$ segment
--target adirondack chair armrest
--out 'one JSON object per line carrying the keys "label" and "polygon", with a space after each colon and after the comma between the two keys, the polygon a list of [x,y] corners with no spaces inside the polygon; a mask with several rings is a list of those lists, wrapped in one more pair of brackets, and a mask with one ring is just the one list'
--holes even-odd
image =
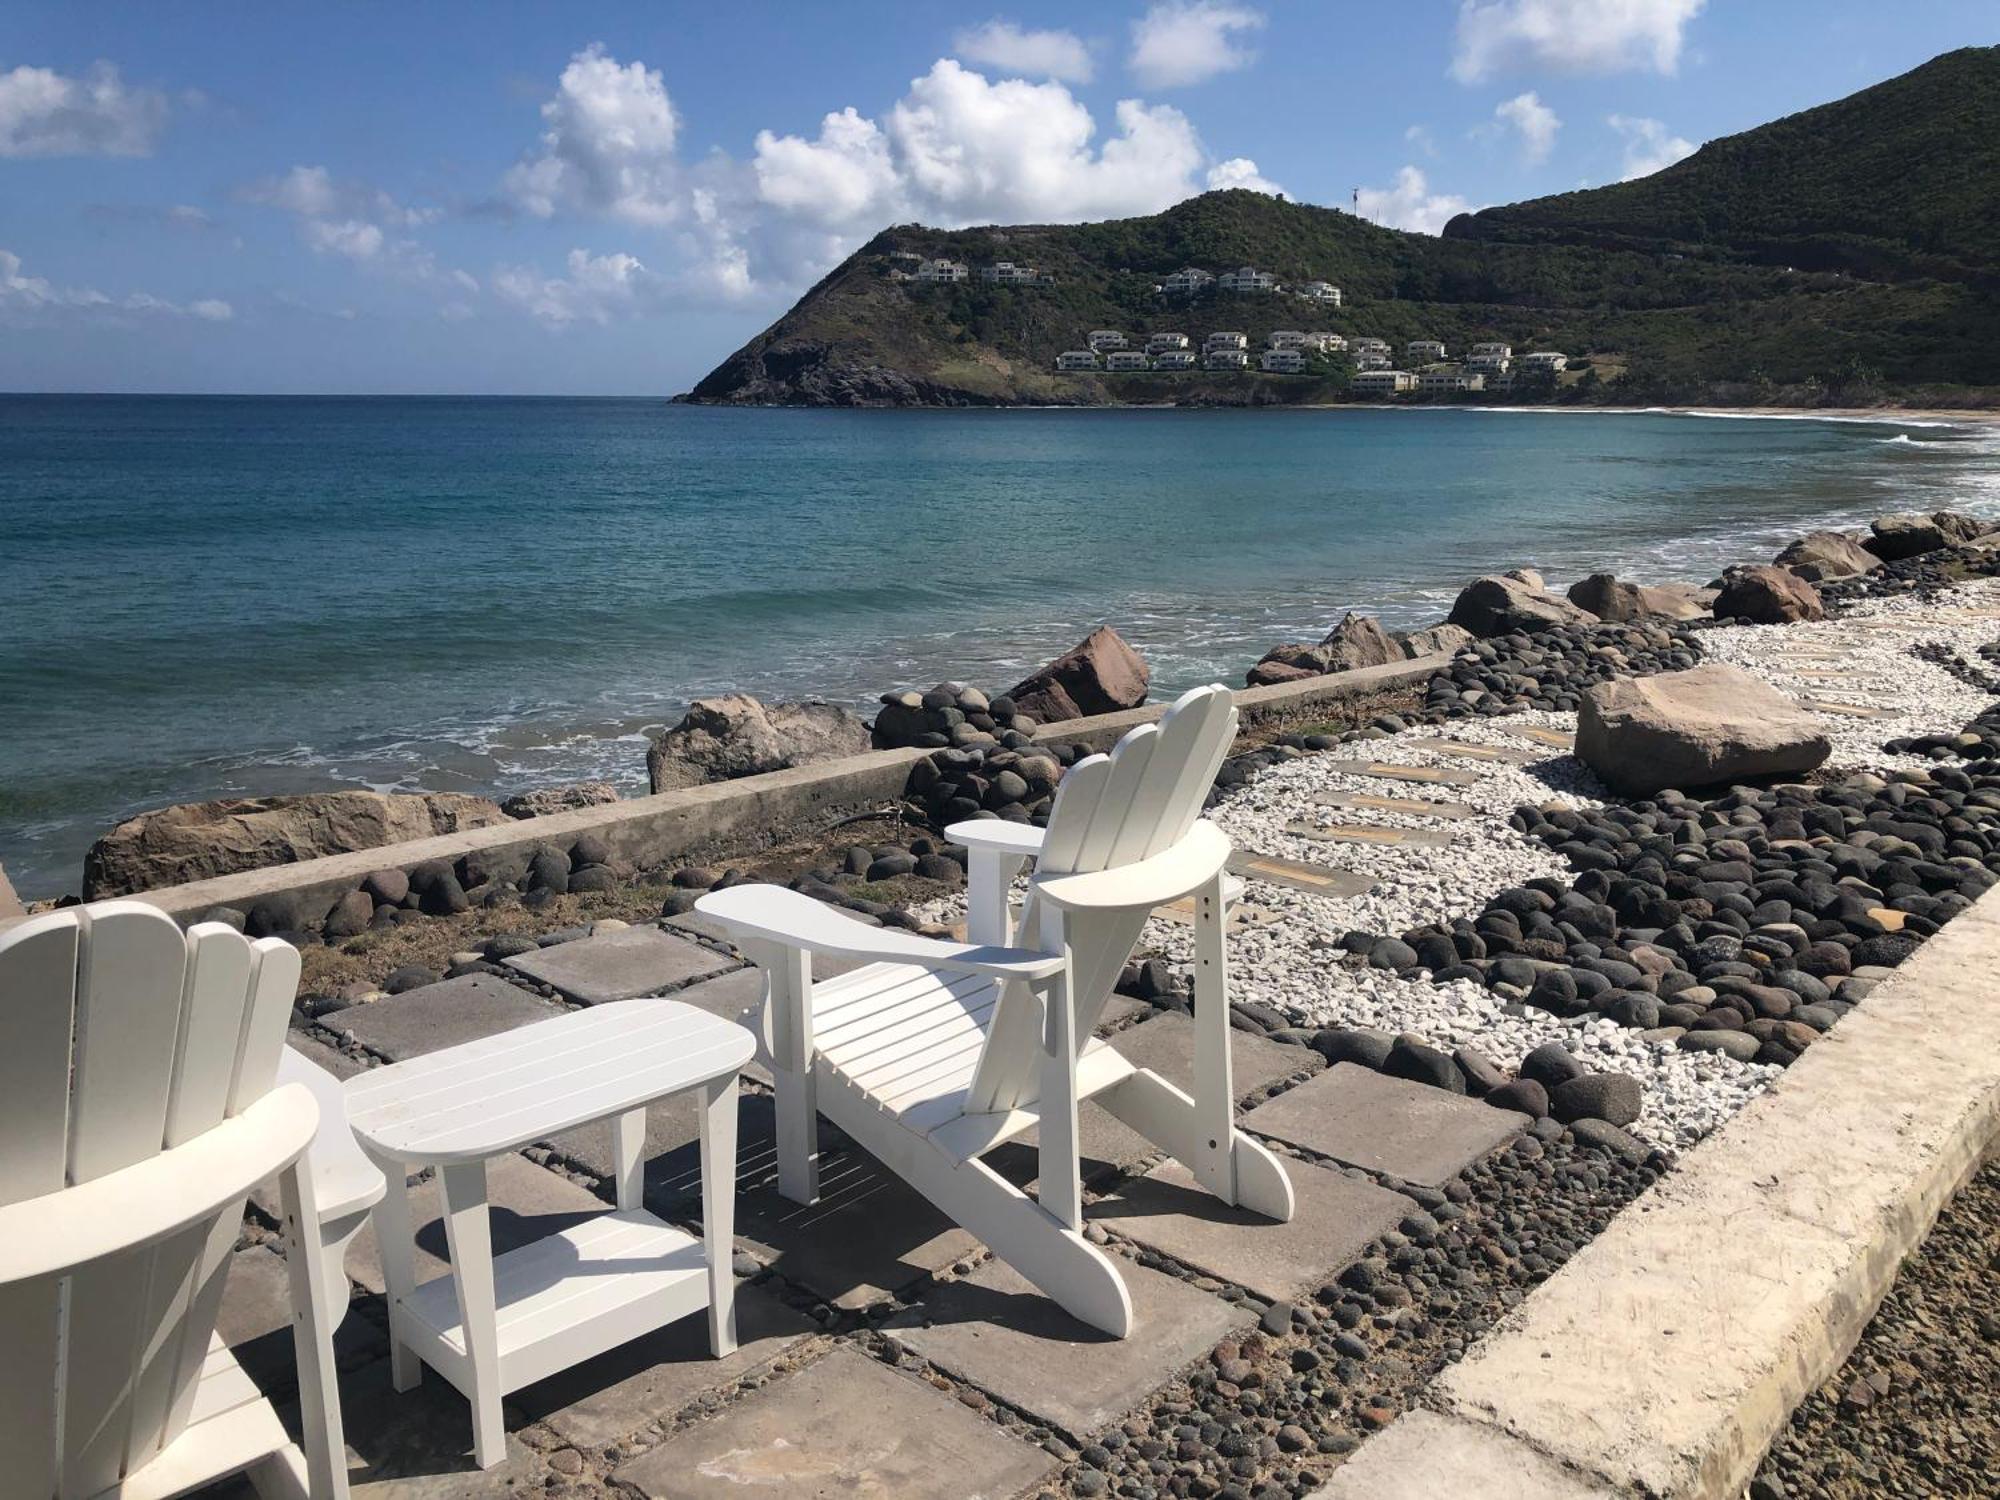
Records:
{"label": "adirondack chair armrest", "polygon": [[1028,949],[950,942],[898,930],[869,926],[805,894],[774,885],[755,884],[709,892],[696,902],[696,910],[724,924],[731,932],[788,947],[861,959],[978,974],[1000,979],[1039,980],[1060,971],[1063,957]]}
{"label": "adirondack chair armrest", "polygon": [[1099,871],[1037,877],[1033,887],[1045,899],[1063,909],[1146,910],[1191,894],[1223,871],[1232,848],[1226,835],[1210,821],[1200,820],[1175,845],[1145,859]]}
{"label": "adirondack chair armrest", "polygon": [[256,1185],[297,1160],[312,1141],[320,1113],[312,1094],[303,1086],[288,1083],[272,1090],[238,1114],[177,1147],[101,1177],[36,1198],[0,1206],[0,1285],[66,1274],[82,1265],[154,1242],[246,1198]]}
{"label": "adirondack chair armrest", "polygon": [[387,1184],[383,1173],[363,1152],[349,1125],[344,1091],[340,1079],[289,1045],[279,1055],[278,1082],[303,1085],[312,1093],[320,1109],[319,1123],[306,1155],[315,1181],[316,1209],[322,1223],[346,1217],[370,1208],[384,1197]]}
{"label": "adirondack chair armrest", "polygon": [[1046,832],[1044,828],[997,819],[978,819],[959,822],[948,826],[943,832],[946,839],[969,850],[993,852],[1031,858],[1038,856],[1043,846]]}

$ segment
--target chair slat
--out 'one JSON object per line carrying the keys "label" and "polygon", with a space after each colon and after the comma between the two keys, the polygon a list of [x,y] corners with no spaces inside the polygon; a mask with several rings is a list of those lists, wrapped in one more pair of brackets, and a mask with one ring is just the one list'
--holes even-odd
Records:
{"label": "chair slat", "polygon": [[90,909],[79,963],[75,1061],[68,1180],[79,1184],[157,1154],[162,1146],[186,964],[186,941],[179,927],[159,909],[133,902],[109,902]]}
{"label": "chair slat", "polygon": [[281,940],[269,938],[254,943],[255,962],[239,1057],[227,1111],[233,1116],[269,1093],[274,1085],[301,971],[299,951]]}
{"label": "chair slat", "polygon": [[52,1279],[0,1285],[0,1383],[0,1472],[12,1492],[41,1499],[55,1493],[58,1402],[56,1380],[60,1363],[61,1283]]}
{"label": "chair slat", "polygon": [[206,1276],[214,1271],[208,1260],[219,1224],[228,1225],[232,1245],[241,1221],[240,1207],[234,1214],[192,1226],[151,1248],[148,1291],[137,1322],[138,1335],[131,1369],[131,1392],[123,1466],[126,1474],[150,1461],[180,1434],[181,1426],[169,1425],[184,1391],[175,1381],[185,1372],[184,1355],[188,1339],[187,1314]]}
{"label": "chair slat", "polygon": [[187,936],[188,962],[182,1002],[181,1031],[164,1140],[166,1147],[182,1144],[222,1121],[228,1108],[249,997],[253,956],[251,945],[231,928],[218,922],[192,927]]}
{"label": "chair slat", "polygon": [[1111,758],[1104,755],[1092,755],[1079,760],[1060,780],[1052,806],[1037,869],[1043,873],[1072,873],[1077,869],[1076,860],[1111,772]]}
{"label": "chair slat", "polygon": [[1156,749],[1164,742],[1158,727],[1146,724],[1123,737],[1112,754],[1109,775],[1092,811],[1091,818],[1071,864],[1076,871],[1098,871],[1110,865],[1121,832],[1136,800],[1142,798]]}
{"label": "chair slat", "polygon": [[0,938],[0,1204],[22,1201],[59,1190],[64,1184],[68,1145],[68,1109],[78,947],[78,927],[73,913],[60,912],[28,920]]}

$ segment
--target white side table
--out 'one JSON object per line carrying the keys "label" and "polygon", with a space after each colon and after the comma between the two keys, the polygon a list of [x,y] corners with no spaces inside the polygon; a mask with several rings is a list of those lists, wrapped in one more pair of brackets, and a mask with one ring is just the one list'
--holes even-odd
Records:
{"label": "white side table", "polygon": [[[756,1045],[748,1029],[671,1000],[642,999],[593,1007],[361,1074],[344,1085],[350,1121],[357,1139],[388,1177],[388,1192],[374,1209],[390,1317],[392,1379],[397,1391],[413,1389],[426,1362],[467,1396],[472,1405],[476,1460],[488,1469],[504,1458],[503,1395],[707,1307],[712,1352],[719,1357],[735,1349],[732,1261],[736,1139],[736,1077]],[[612,1121],[618,1208],[494,1259],[487,1215],[485,1161],[578,1126],[605,1119]],[[704,1239],[699,1240],[655,1217],[641,1206],[646,1105],[682,1092],[699,1092]],[[422,1165],[439,1167],[452,1274],[415,1285],[408,1175]]]}

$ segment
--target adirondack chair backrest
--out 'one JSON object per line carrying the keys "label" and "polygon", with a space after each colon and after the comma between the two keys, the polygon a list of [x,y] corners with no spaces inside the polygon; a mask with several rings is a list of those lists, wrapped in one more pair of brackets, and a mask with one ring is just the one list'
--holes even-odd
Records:
{"label": "adirondack chair backrest", "polygon": [[[1236,732],[1238,715],[1228,689],[1213,684],[1183,693],[1156,725],[1141,726],[1124,735],[1109,755],[1093,755],[1077,762],[1060,781],[1035,869],[1045,875],[1093,872],[1134,863],[1171,848],[1192,829]],[[1073,975],[1078,1046],[1088,1038],[1149,915],[1145,912],[1073,914],[1066,920],[1075,960]],[[977,1110],[1009,1108],[1033,1097],[1039,1081],[1039,1035],[1028,1019],[1030,1008],[1013,996],[1004,997],[990,1026],[967,1107]],[[1031,945],[1055,939],[1031,890],[1021,921],[1022,942]]]}
{"label": "adirondack chair backrest", "polygon": [[[298,952],[277,939],[252,943],[223,924],[201,924],[185,934],[163,912],[137,902],[112,901],[36,917],[0,935],[0,1205],[37,1198],[94,1180],[184,1144],[260,1099],[273,1087],[300,970]],[[243,1212],[240,1204],[154,1243],[81,1266],[58,1280],[18,1282],[0,1290],[0,1489],[39,1499],[94,1496],[155,1457],[186,1427]]]}

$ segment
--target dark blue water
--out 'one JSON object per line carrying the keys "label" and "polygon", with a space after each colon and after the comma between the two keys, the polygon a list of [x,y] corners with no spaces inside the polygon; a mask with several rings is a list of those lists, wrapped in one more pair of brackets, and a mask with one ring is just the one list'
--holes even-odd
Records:
{"label": "dark blue water", "polygon": [[857,413],[705,410],[641,401],[0,397],[0,860],[29,894],[72,889],[89,839],[138,808],[217,795],[362,785],[505,791],[592,774],[643,784],[643,729],[673,718],[690,695],[731,689],[866,704],[885,688],[955,676],[999,687],[1105,620],[1153,659],[1158,691],[1240,674],[1270,643],[1317,636],[1348,607],[1409,624],[1437,617],[1465,577],[1531,563],[1560,583],[1596,567],[1705,580],[1727,561],[1764,557],[1807,525],[1847,523],[1889,508],[2000,508],[1992,437],[1950,427],[1628,415],[1442,411]]}

